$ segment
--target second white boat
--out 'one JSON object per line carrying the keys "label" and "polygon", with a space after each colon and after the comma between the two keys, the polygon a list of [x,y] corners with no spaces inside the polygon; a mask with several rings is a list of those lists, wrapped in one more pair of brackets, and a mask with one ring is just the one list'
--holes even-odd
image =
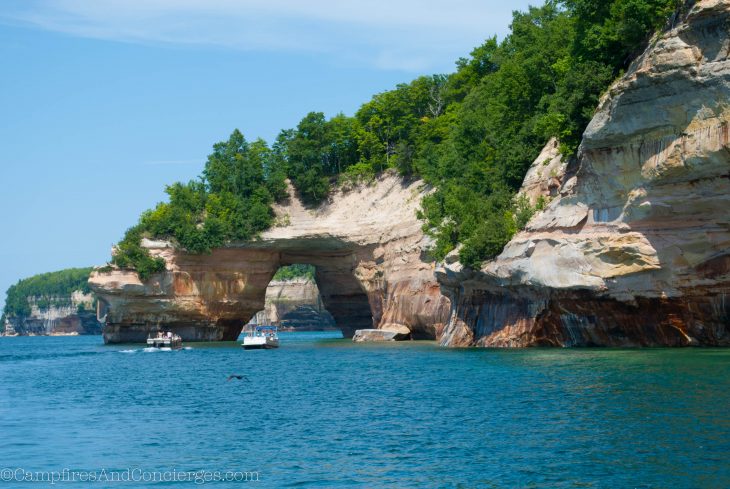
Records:
{"label": "second white boat", "polygon": [[248,331],[244,332],[242,347],[245,349],[271,349],[279,347],[278,328],[275,326],[258,326]]}

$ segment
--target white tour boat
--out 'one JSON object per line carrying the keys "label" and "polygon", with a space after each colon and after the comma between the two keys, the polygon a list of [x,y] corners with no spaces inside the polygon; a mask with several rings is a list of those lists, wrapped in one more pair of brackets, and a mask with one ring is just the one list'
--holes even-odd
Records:
{"label": "white tour boat", "polygon": [[267,349],[278,348],[279,346],[278,330],[276,326],[258,326],[245,332],[244,333],[242,347],[245,349]]}
{"label": "white tour boat", "polygon": [[154,348],[159,348],[182,349],[182,338],[178,335],[174,334],[171,332],[164,332],[160,331],[154,337],[152,336],[148,337],[147,342],[147,346]]}

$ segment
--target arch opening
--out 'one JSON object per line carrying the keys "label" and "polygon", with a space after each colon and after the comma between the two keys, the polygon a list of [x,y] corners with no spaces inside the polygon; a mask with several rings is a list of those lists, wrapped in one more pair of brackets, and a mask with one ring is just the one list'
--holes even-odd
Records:
{"label": "arch opening", "polygon": [[256,313],[249,322],[247,326],[273,325],[278,327],[280,331],[341,331],[337,328],[334,318],[325,307],[315,278],[316,268],[310,264],[293,264],[279,267],[269,283],[266,290],[264,308]]}
{"label": "arch opening", "polygon": [[352,337],[357,329],[363,329],[372,328],[375,323],[374,313],[367,292],[355,275],[356,258],[350,253],[343,251],[320,252],[307,252],[293,251],[280,253],[279,266],[286,266],[306,264],[314,268],[314,281],[318,289],[323,306],[333,318],[336,328],[340,330],[344,337]]}
{"label": "arch opening", "polygon": [[[438,287],[419,276],[414,279],[411,271],[404,277],[402,270],[383,260],[382,251],[363,246],[354,249],[337,240],[315,240],[262,243],[258,246],[220,248],[205,256],[180,253],[174,254],[174,267],[142,284],[134,272],[123,271],[97,275],[98,288],[105,287],[105,293],[101,294],[99,315],[105,319],[104,338],[108,343],[144,342],[148,335],[160,330],[171,331],[181,336],[184,341],[235,341],[244,327],[258,312],[266,309],[267,289],[280,267],[307,264],[305,275],[313,276],[319,298],[309,302],[317,314],[328,312],[344,337],[352,338],[357,330],[366,330],[365,335],[376,329],[397,333],[398,339],[434,338],[444,323],[443,319],[449,310],[449,302],[440,295]],[[316,316],[307,329],[324,329]],[[427,268],[417,270],[422,276],[431,273]],[[259,315],[258,321],[271,322]],[[118,285],[130,283],[126,290]],[[276,317],[280,325],[288,326]]]}

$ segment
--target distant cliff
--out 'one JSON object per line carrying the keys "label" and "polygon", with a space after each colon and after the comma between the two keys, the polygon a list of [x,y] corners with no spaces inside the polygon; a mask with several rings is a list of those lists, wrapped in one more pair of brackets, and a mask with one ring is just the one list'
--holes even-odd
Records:
{"label": "distant cliff", "polygon": [[269,324],[275,325],[284,330],[315,331],[336,329],[334,320],[324,307],[317,285],[313,280],[306,278],[299,278],[287,280],[272,280],[267,287],[264,310],[258,312],[249,323],[254,325]]}
{"label": "distant cliff", "polygon": [[1,323],[3,335],[55,335],[78,334],[101,334],[101,324],[96,317],[96,299],[88,286],[88,276],[91,269],[70,269],[38,275],[22,280],[8,289],[6,302]]}

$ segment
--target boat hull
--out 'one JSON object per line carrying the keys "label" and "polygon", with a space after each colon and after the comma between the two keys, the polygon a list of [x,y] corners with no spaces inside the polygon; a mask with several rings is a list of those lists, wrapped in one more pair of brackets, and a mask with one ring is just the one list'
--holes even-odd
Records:
{"label": "boat hull", "polygon": [[267,338],[259,337],[245,337],[241,346],[245,349],[273,349],[279,347],[279,343],[278,339]]}
{"label": "boat hull", "polygon": [[279,347],[278,343],[276,344],[260,344],[250,345],[242,344],[242,347],[247,350],[260,349],[275,349]]}
{"label": "boat hull", "polygon": [[155,348],[160,349],[165,348],[169,349],[174,350],[182,349],[182,341],[178,339],[158,338],[147,339],[147,346],[151,348]]}

